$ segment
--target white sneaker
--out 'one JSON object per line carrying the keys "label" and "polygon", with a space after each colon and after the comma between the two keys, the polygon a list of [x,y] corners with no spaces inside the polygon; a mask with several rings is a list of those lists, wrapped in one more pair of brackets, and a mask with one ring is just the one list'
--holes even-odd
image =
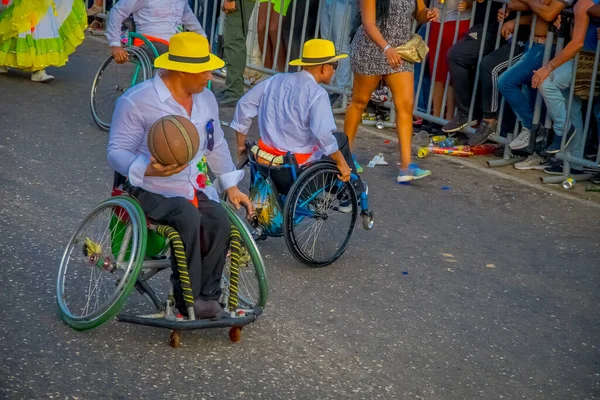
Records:
{"label": "white sneaker", "polygon": [[54,80],[54,76],[50,75],[47,74],[45,70],[39,70],[41,71],[34,72],[31,76],[31,80],[35,82],[39,82],[46,83],[51,81]]}
{"label": "white sneaker", "polygon": [[531,131],[530,130],[526,128],[522,128],[521,132],[519,134],[509,145],[510,149],[516,150],[526,148],[529,144],[530,139],[531,135]]}
{"label": "white sneaker", "polygon": [[0,74],[4,74],[8,73],[8,68],[3,66],[0,66]]}
{"label": "white sneaker", "polygon": [[530,170],[535,169],[542,170],[548,166],[548,159],[540,156],[540,155],[534,153],[526,158],[524,161],[514,164],[514,167],[519,170]]}

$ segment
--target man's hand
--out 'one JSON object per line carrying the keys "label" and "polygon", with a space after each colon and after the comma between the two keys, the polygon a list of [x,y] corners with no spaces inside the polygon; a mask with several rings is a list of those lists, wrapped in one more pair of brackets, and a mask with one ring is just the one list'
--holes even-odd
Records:
{"label": "man's hand", "polygon": [[350,180],[351,176],[351,170],[347,163],[344,159],[340,159],[342,160],[336,162],[336,165],[340,173],[338,176],[339,179],[344,182],[348,182]]}
{"label": "man's hand", "polygon": [[501,33],[504,38],[504,39],[508,39],[509,36],[513,34],[515,27],[515,20],[511,20],[503,24],[501,29]]}
{"label": "man's hand", "polygon": [[544,81],[551,74],[552,70],[548,63],[546,65],[539,69],[535,71],[532,80],[532,86],[535,90],[536,89],[540,87]]}
{"label": "man's hand", "polygon": [[145,176],[168,177],[176,174],[182,171],[189,166],[186,164],[179,166],[176,164],[166,166],[161,164],[153,157],[149,160],[151,161],[145,172]]}
{"label": "man's hand", "polygon": [[510,13],[510,9],[506,8],[502,8],[498,10],[497,17],[498,22],[502,22],[508,17]]}
{"label": "man's hand", "polygon": [[434,8],[432,9],[428,9],[427,14],[427,20],[430,21],[439,21],[440,17],[440,11],[438,8]]}
{"label": "man's hand", "polygon": [[120,46],[112,46],[111,48],[111,52],[115,60],[119,65],[128,61],[128,54],[126,50],[125,50]]}
{"label": "man's hand", "polygon": [[242,205],[246,208],[247,214],[248,216],[252,215],[253,209],[252,205],[247,195],[243,193],[239,190],[237,186],[233,186],[226,190],[228,199],[231,204],[238,210],[240,209]]}
{"label": "man's hand", "polygon": [[229,14],[235,12],[236,10],[236,1],[233,1],[225,0],[223,5],[222,9],[225,14]]}
{"label": "man's hand", "polygon": [[558,15],[553,24],[557,29],[559,29],[561,28],[562,20],[562,16],[560,15]]}

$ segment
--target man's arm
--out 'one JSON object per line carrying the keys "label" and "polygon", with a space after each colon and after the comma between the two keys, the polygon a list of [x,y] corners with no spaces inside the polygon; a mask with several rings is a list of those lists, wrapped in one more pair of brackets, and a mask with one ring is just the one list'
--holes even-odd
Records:
{"label": "man's arm", "polygon": [[108,163],[116,171],[130,179],[132,185],[139,186],[142,184],[146,170],[150,164],[150,159],[142,155],[136,155],[144,136],[143,124],[139,117],[140,113],[133,102],[126,98],[122,97],[117,101],[111,124],[108,147]]}
{"label": "man's arm", "polygon": [[338,144],[333,134],[337,128],[334,119],[329,99],[324,89],[311,106],[310,111],[310,129],[317,140],[320,148],[323,152],[334,160],[340,172],[340,179],[345,182],[350,179],[351,170],[339,149]]}
{"label": "man's arm", "polygon": [[600,4],[597,4],[588,9],[587,13],[590,18],[599,19],[600,21]]}
{"label": "man's arm", "polygon": [[236,107],[233,120],[230,124],[230,128],[236,131],[237,149],[238,157],[242,155],[245,151],[245,147],[244,144],[246,136],[252,123],[252,119],[258,115],[258,110],[260,102],[267,84],[271,78],[260,83],[254,87],[239,100]]}
{"label": "man's arm", "polygon": [[541,68],[536,71],[532,79],[532,88],[538,88],[546,78],[557,68],[573,58],[581,48],[583,48],[585,37],[589,24],[589,17],[587,12],[594,3],[590,0],[579,0],[574,8],[574,13],[575,17],[573,33],[570,41],[554,58]]}
{"label": "man's arm", "polygon": [[207,38],[207,36],[201,25],[190,6],[186,3],[184,10],[182,18],[182,22],[186,29],[189,31],[195,32]]}
{"label": "man's arm", "polygon": [[553,0],[548,4],[543,3],[538,0],[525,0],[525,2],[534,13],[539,17],[548,22],[554,21],[561,12],[565,9],[566,5],[564,2],[557,0]]}
{"label": "man's arm", "polygon": [[120,41],[122,23],[128,16],[142,8],[145,2],[144,0],[120,0],[111,8],[110,15],[105,34],[111,47],[121,46],[121,39]]}

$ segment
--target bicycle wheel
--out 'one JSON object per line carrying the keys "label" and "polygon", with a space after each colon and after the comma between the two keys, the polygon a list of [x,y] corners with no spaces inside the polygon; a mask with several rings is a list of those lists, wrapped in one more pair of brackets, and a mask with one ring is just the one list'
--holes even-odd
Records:
{"label": "bicycle wheel", "polygon": [[[235,209],[224,201],[221,201],[228,214],[230,222],[239,232],[239,242],[241,246],[238,252],[240,260],[237,270],[237,284],[235,277],[232,280],[232,253],[234,252],[233,243],[223,272],[222,285],[223,294],[221,302],[224,304],[228,304],[231,294],[237,290],[237,298],[238,296],[237,309],[253,310],[259,307],[264,308],[266,304],[268,293],[268,286],[266,274],[262,257],[254,240],[247,226],[239,217]],[[232,285],[236,286],[235,290],[230,290]]]}
{"label": "bicycle wheel", "polygon": [[106,131],[110,130],[110,125],[117,100],[123,93],[131,87],[151,77],[152,75],[152,67],[148,58],[145,52],[135,47],[126,47],[125,49],[129,56],[128,62],[121,64],[117,64],[112,54],[105,60],[99,69],[94,79],[91,92],[90,103],[91,112],[95,123],[102,129]]}
{"label": "bicycle wheel", "polygon": [[339,171],[334,164],[326,162],[318,162],[307,168],[299,177],[291,188],[284,209],[284,235],[286,243],[292,254],[299,262],[312,267],[321,267],[329,265],[338,259],[345,251],[349,243],[355,224],[358,212],[357,196],[350,182],[342,183],[338,178]]}
{"label": "bicycle wheel", "polygon": [[78,330],[85,330],[94,328],[109,320],[121,308],[135,284],[144,259],[147,240],[146,220],[142,209],[134,199],[124,196],[117,196],[104,201],[89,213],[69,241],[62,258],[59,268],[57,282],[57,303],[60,316],[71,327]]}

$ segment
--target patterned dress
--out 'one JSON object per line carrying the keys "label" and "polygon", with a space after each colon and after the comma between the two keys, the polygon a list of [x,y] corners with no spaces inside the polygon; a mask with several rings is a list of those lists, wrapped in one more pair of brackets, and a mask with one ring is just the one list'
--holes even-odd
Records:
{"label": "patterned dress", "polygon": [[[351,44],[350,59],[353,72],[362,75],[387,75],[400,72],[413,72],[413,64],[404,60],[398,68],[394,69],[389,65],[385,53],[368,36],[360,25]],[[414,13],[416,4],[416,0],[390,0],[390,10],[389,15],[384,25],[378,20],[377,26],[388,43],[394,48],[399,46],[409,41],[412,36],[412,29],[414,18]]]}

